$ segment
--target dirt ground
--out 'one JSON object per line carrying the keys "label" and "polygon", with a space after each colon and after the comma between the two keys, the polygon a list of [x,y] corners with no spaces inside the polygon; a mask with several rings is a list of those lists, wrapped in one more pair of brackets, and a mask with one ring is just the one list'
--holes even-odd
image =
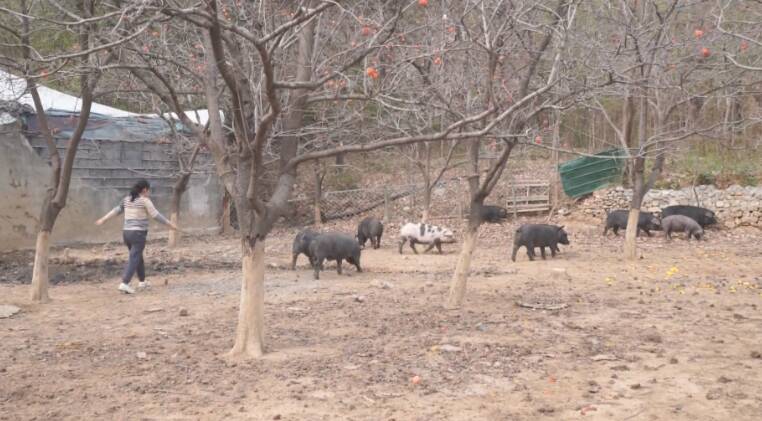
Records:
{"label": "dirt ground", "polygon": [[187,239],[186,246],[169,251],[162,240],[149,243],[147,257],[151,288],[130,297],[117,293],[118,274],[127,253],[117,244],[54,250],[52,303],[32,306],[27,300],[30,253],[0,255],[0,304],[16,304],[22,312],[0,322],[0,420],[96,419],[429,420],[759,420],[762,413],[762,257],[759,230],[711,231],[707,242],[666,241],[657,236],[638,240],[644,257],[634,265],[620,262],[622,238],[601,238],[601,227],[588,221],[566,222],[572,244],[553,260],[529,262],[523,248],[516,263],[510,262],[508,246],[515,225],[485,226],[475,257],[464,308],[456,311],[443,310],[458,247],[447,244],[445,255],[397,253],[391,227],[380,249],[363,251],[364,274],[347,267],[340,277],[331,266],[315,282],[303,256],[296,271],[286,270],[294,230],[281,230],[269,238],[266,304],[267,355],[261,360],[233,363],[222,356],[232,347],[240,286],[237,240],[209,237]]}

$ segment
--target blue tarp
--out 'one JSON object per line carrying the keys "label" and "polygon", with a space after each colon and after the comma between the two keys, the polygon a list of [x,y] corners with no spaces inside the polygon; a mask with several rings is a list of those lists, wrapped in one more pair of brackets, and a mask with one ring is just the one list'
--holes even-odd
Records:
{"label": "blue tarp", "polygon": [[[173,132],[167,122],[159,117],[133,116],[127,117],[113,117],[95,113],[91,113],[82,139],[95,140],[145,142],[151,142],[161,138],[170,136]],[[49,127],[57,138],[69,138],[76,128],[78,121],[79,113],[49,109],[46,113]],[[34,134],[39,132],[39,123],[36,114],[25,114],[24,121],[28,132]],[[175,121],[175,131],[186,134],[190,132],[179,122]]]}

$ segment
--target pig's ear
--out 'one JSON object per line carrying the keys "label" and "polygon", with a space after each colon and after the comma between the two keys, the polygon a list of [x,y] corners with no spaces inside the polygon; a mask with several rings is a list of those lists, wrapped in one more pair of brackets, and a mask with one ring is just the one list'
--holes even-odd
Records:
{"label": "pig's ear", "polygon": [[558,230],[562,230],[564,227],[565,226],[562,226],[558,227]]}
{"label": "pig's ear", "polygon": [[705,216],[710,218],[714,216],[713,215],[712,212],[706,212]]}

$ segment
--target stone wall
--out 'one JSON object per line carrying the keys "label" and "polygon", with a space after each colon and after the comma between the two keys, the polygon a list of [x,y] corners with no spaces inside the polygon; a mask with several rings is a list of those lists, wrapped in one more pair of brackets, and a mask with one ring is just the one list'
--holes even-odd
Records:
{"label": "stone wall", "polygon": [[[723,190],[717,189],[713,186],[695,186],[695,194],[693,188],[686,188],[679,190],[652,190],[647,193],[644,199],[642,210],[659,214],[662,208],[673,205],[697,205],[715,211],[721,225],[730,228],[738,226],[753,226],[762,228],[762,187],[743,187],[735,185]],[[632,189],[616,188],[597,191],[578,204],[578,208],[587,215],[599,218],[604,218],[606,209],[627,209],[632,197]]]}

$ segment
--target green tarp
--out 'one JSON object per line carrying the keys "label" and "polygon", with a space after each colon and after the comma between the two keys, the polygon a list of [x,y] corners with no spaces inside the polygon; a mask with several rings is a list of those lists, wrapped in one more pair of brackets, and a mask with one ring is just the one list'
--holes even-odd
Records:
{"label": "green tarp", "polygon": [[620,181],[623,169],[625,163],[626,151],[622,149],[611,149],[597,153],[594,157],[582,157],[568,161],[559,165],[559,173],[564,191],[568,196],[574,198],[588,194],[596,190],[604,187],[612,183]]}

